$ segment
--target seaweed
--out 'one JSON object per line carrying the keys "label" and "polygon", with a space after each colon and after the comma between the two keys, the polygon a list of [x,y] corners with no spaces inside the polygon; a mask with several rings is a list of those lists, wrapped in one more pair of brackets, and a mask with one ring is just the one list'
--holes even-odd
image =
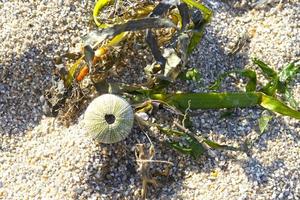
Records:
{"label": "seaweed", "polygon": [[[289,84],[299,71],[300,66],[297,61],[293,61],[278,73],[261,60],[253,57],[253,63],[259,67],[263,74],[269,81],[266,85],[259,85],[256,72],[250,69],[240,70],[234,70],[221,75],[208,89],[217,91],[221,86],[222,80],[231,74],[235,74],[248,79],[244,92],[216,92],[200,93],[173,91],[170,85],[179,79],[192,81],[196,82],[200,80],[200,75],[196,69],[190,68],[186,65],[189,55],[199,43],[204,33],[205,27],[211,20],[212,12],[203,4],[190,0],[183,0],[176,4],[168,4],[161,2],[157,4],[151,4],[137,3],[137,9],[133,8],[110,20],[111,24],[102,22],[98,15],[109,5],[114,1],[100,0],[94,6],[93,17],[98,28],[82,37],[83,45],[80,57],[74,60],[76,56],[70,59],[71,64],[59,72],[59,78],[45,94],[45,103],[51,115],[58,116],[64,124],[68,125],[76,120],[79,115],[94,97],[106,93],[112,93],[124,96],[131,102],[134,108],[137,122],[140,126],[154,127],[167,136],[166,143],[168,147],[197,159],[203,155],[214,156],[214,150],[221,150],[244,151],[243,147],[235,147],[219,144],[204,137],[193,129],[192,124],[189,120],[189,114],[192,110],[205,109],[242,108],[258,106],[269,111],[294,118],[300,120],[300,113],[297,109],[297,103],[293,98]],[[109,79],[109,74],[113,63],[122,62],[122,50],[118,50],[115,46],[126,46],[138,41],[138,35],[134,33],[144,34],[143,42],[147,44],[155,61],[144,67],[147,82],[140,84],[111,83]],[[143,147],[139,146],[139,155],[135,154],[143,172],[143,196],[145,197],[147,183],[156,184],[148,172],[149,164],[143,161],[152,160],[154,153],[145,153]],[[173,126],[157,124],[151,121],[159,110],[164,110],[173,114]],[[259,126],[262,134],[267,128],[267,124],[273,116],[268,114],[259,119]],[[167,31],[171,34],[158,34]]]}

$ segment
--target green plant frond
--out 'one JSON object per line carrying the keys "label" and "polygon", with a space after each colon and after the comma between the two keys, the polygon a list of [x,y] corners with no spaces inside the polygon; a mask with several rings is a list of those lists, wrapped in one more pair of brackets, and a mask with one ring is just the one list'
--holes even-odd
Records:
{"label": "green plant frond", "polygon": [[265,93],[266,95],[273,96],[275,95],[278,89],[279,85],[279,79],[280,78],[276,77],[275,78],[268,82],[261,90],[261,92]]}
{"label": "green plant frond", "polygon": [[258,120],[259,129],[261,134],[266,130],[267,130],[269,121],[273,118],[273,116],[265,114],[263,114]]}
{"label": "green plant frond", "polygon": [[254,63],[255,64],[262,70],[263,74],[266,78],[273,79],[277,77],[278,76],[276,71],[274,70],[265,63],[262,61],[256,58],[253,58],[252,60]]}
{"label": "green plant frond", "polygon": [[279,75],[279,80],[282,82],[290,81],[293,77],[299,73],[300,73],[300,64],[295,64],[300,60],[296,60],[296,61],[290,63],[279,72],[278,77]]}
{"label": "green plant frond", "polygon": [[181,1],[192,7],[194,7],[202,12],[203,16],[203,20],[197,24],[194,25],[196,26],[192,30],[193,33],[190,40],[187,51],[188,54],[191,54],[193,50],[194,50],[201,40],[204,34],[205,26],[205,25],[211,21],[212,16],[213,12],[203,4],[197,2],[192,0],[183,0]]}
{"label": "green plant frond", "polygon": [[190,40],[190,43],[189,44],[187,53],[190,54],[193,52],[193,51],[197,46],[201,40],[204,34],[205,27],[205,23],[201,23],[201,24],[198,28],[193,30],[193,34]]}
{"label": "green plant frond", "polygon": [[296,119],[300,119],[300,112],[289,107],[277,99],[273,97],[266,95],[262,93],[261,94],[262,98],[260,103],[259,103],[262,107],[274,112],[279,113],[279,114],[292,117]]}
{"label": "green plant frond", "polygon": [[189,5],[190,6],[194,7],[198,9],[202,12],[203,12],[204,18],[205,21],[209,22],[211,19],[212,15],[212,11],[204,5],[193,0],[183,0],[181,1]]}
{"label": "green plant frond", "polygon": [[180,131],[174,130],[169,128],[165,128],[158,126],[156,127],[165,134],[171,136],[176,136],[178,137],[183,136],[186,134]]}
{"label": "green plant frond", "polygon": [[168,145],[172,148],[184,154],[186,154],[191,155],[192,153],[192,149],[190,148],[181,146],[179,142],[168,142]]}
{"label": "green plant frond", "polygon": [[177,107],[181,109],[187,109],[189,100],[191,103],[190,109],[194,110],[197,109],[210,109],[231,108],[242,107],[255,106],[260,100],[261,96],[254,92],[241,92],[239,93],[190,93],[168,94],[155,94],[150,97],[154,98],[158,98],[162,99],[171,105],[175,105]]}
{"label": "green plant frond", "polygon": [[96,25],[101,28],[105,28],[108,26],[102,23],[98,20],[98,16],[102,9],[106,6],[114,2],[114,0],[98,0],[95,5],[93,11],[93,18]]}
{"label": "green plant frond", "polygon": [[300,120],[300,112],[289,107],[276,98],[266,95],[261,92],[241,92],[237,93],[191,93],[169,94],[154,94],[150,96],[155,99],[159,99],[164,101],[171,105],[173,105],[182,110],[186,109],[189,105],[189,101],[191,102],[190,107],[191,110],[202,109],[210,109],[233,108],[238,108],[250,107],[254,106],[259,105],[273,112],[292,117]]}
{"label": "green plant frond", "polygon": [[254,71],[247,69],[243,70],[235,70],[228,72],[225,73],[220,75],[218,79],[216,80],[214,84],[209,87],[209,89],[213,90],[217,90],[221,87],[221,83],[225,78],[231,74],[236,73],[234,74],[239,74],[244,77],[248,78],[248,82],[246,86],[246,92],[250,92],[255,91],[257,83],[256,73]]}
{"label": "green plant frond", "polygon": [[236,147],[226,145],[222,145],[210,140],[206,139],[204,139],[203,142],[207,144],[207,145],[213,149],[227,150],[238,151],[241,149]]}

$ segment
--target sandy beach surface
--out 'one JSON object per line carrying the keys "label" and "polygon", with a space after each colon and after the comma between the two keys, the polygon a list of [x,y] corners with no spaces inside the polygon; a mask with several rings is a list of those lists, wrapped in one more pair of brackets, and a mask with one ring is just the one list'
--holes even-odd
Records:
{"label": "sandy beach surface", "polygon": [[[57,123],[57,119],[43,116],[40,98],[46,88],[50,86],[54,68],[53,57],[73,50],[80,41],[80,37],[90,31],[93,1],[77,1],[73,0],[61,1],[15,1],[0,1],[0,179],[0,199],[140,199],[141,182],[135,159],[134,145],[148,140],[135,126],[128,138],[114,145],[97,144],[87,137],[82,126],[82,116],[77,120],[75,124],[67,128]],[[147,197],[151,199],[253,200],[288,199],[295,200],[300,199],[300,122],[294,119],[274,114],[266,132],[259,138],[258,118],[266,111],[258,107],[235,110],[230,118],[220,118],[224,110],[200,110],[192,119],[196,128],[202,135],[220,143],[236,146],[243,144],[247,140],[256,139],[248,155],[241,152],[216,151],[214,156],[204,156],[200,159],[196,160],[167,148],[153,132],[147,131],[152,139],[156,151],[155,160],[167,160],[173,163],[169,176],[160,176],[157,187],[149,187]],[[300,58],[300,2],[296,0],[270,1],[231,1],[211,0],[204,3],[214,11],[213,19],[207,27],[203,40],[189,59],[188,65],[199,70],[202,78],[201,85],[210,85],[221,73],[234,69],[253,69],[259,71],[250,59],[256,57],[266,62],[278,71],[290,62]],[[240,80],[225,79],[221,91],[239,91],[244,83]],[[292,82],[295,98],[300,103],[300,75]],[[247,38],[240,50],[234,54],[231,53],[238,41],[243,37]],[[187,83],[188,88],[193,92],[204,91],[198,84]],[[153,164],[153,171],[163,171],[163,165]],[[129,72],[123,79],[134,78],[142,75],[131,76]],[[259,74],[259,81],[265,81],[263,76]],[[132,68],[132,74],[137,72]]]}

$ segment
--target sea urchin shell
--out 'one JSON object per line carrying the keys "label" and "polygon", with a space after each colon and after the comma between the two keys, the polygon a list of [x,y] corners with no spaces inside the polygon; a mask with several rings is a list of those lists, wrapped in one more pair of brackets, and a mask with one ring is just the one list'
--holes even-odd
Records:
{"label": "sea urchin shell", "polygon": [[124,99],[118,96],[111,94],[105,94],[96,98],[91,102],[86,111],[84,116],[85,126],[87,130],[89,135],[96,139],[100,142],[109,144],[118,142],[126,138],[130,132],[132,128],[134,119],[133,111],[129,103]]}

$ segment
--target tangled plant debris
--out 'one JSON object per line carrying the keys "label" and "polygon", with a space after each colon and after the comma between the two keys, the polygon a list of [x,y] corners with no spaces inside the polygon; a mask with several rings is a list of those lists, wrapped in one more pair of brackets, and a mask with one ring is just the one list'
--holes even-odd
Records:
{"label": "tangled plant debris", "polygon": [[[258,85],[256,71],[248,69],[231,71],[222,75],[207,89],[216,90],[210,93],[180,93],[180,91],[170,91],[172,83],[176,80],[191,80],[196,81],[200,78],[196,69],[191,69],[186,66],[188,56],[198,44],[204,32],[205,26],[210,20],[212,13],[207,7],[193,0],[171,1],[162,1],[158,3],[142,1],[134,5],[137,7],[126,10],[117,10],[111,9],[108,20],[104,21],[101,17],[101,12],[108,7],[116,8],[121,1],[99,0],[94,7],[93,18],[98,28],[83,37],[83,46],[81,54],[74,54],[64,55],[69,61],[68,65],[58,58],[57,78],[54,82],[53,87],[46,91],[44,109],[46,114],[57,116],[67,125],[75,121],[82,112],[95,97],[106,93],[116,94],[124,97],[130,102],[134,110],[136,120],[141,126],[154,127],[167,136],[166,143],[172,148],[180,152],[191,156],[196,159],[206,152],[213,157],[213,149],[238,150],[243,152],[243,148],[218,144],[206,138],[201,137],[193,128],[189,119],[190,111],[200,109],[214,109],[259,106],[270,111],[298,119],[300,119],[300,113],[297,109],[297,102],[293,99],[289,85],[291,81],[300,70],[300,65],[298,61],[292,62],[278,73],[261,60],[254,58],[253,63],[257,65],[269,82],[265,85]],[[127,84],[119,82],[110,82],[110,74],[115,70],[113,67],[115,62],[121,62],[124,55],[118,46],[125,46],[135,42],[143,42],[147,43],[154,59],[153,63],[143,66],[147,81],[139,84]],[[143,147],[138,145],[136,155],[142,176],[143,182],[142,196],[145,197],[148,183],[156,185],[155,181],[148,170],[150,162],[145,162],[154,159],[154,148],[146,153]],[[225,92],[221,93],[215,92],[220,88],[222,80],[232,72],[248,79],[244,92]],[[172,114],[173,118],[173,124],[159,124],[153,120],[161,109]],[[259,122],[262,133],[271,118],[264,115]],[[140,38],[141,34],[145,37],[145,41]],[[113,141],[118,142],[125,137]]]}

